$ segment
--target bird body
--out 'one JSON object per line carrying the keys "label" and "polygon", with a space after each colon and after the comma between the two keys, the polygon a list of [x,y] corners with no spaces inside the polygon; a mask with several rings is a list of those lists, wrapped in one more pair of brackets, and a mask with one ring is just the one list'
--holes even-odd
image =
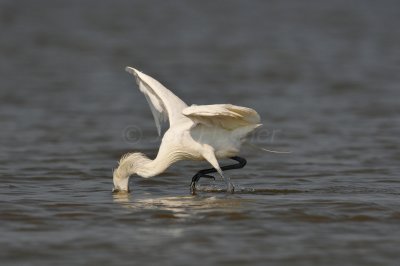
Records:
{"label": "bird body", "polygon": [[234,188],[229,179],[225,177],[217,159],[231,158],[238,155],[242,144],[248,134],[261,125],[259,115],[253,109],[229,104],[199,105],[193,105],[189,107],[180,99],[156,80],[145,74],[131,67],[126,67],[127,71],[135,76],[141,92],[143,92],[151,108],[156,124],[160,136],[163,122],[169,121],[169,129],[164,133],[156,159],[152,160],[141,153],[128,153],[121,158],[118,168],[113,172],[114,191],[129,191],[129,177],[134,174],[146,178],[158,175],[163,172],[172,164],[181,160],[207,160],[213,167],[227,183],[228,191],[233,192]]}

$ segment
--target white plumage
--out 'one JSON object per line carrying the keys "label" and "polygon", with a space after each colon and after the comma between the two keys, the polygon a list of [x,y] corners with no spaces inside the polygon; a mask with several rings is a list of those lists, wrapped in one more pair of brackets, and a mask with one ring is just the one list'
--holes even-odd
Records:
{"label": "white plumage", "polygon": [[173,163],[182,160],[207,160],[226,182],[228,191],[233,192],[234,188],[229,179],[224,176],[217,159],[234,157],[239,153],[241,145],[248,134],[260,125],[260,118],[257,112],[250,108],[237,106],[229,104],[197,105],[188,106],[180,99],[155,79],[131,67],[126,67],[127,71],[135,76],[140,90],[145,96],[151,108],[159,135],[161,135],[161,125],[169,120],[169,128],[164,134],[156,159],[152,160],[141,153],[132,153],[124,155],[121,159],[118,167],[113,173],[114,191],[129,191],[129,177],[134,174],[147,178],[160,174]]}

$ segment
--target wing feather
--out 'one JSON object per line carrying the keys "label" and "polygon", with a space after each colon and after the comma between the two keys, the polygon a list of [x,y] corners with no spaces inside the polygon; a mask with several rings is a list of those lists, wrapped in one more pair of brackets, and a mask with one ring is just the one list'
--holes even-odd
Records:
{"label": "wing feather", "polygon": [[126,71],[134,75],[137,83],[141,92],[145,95],[147,101],[151,109],[156,124],[157,130],[159,135],[161,135],[161,128],[163,123],[169,121],[170,127],[182,121],[187,119],[182,113],[183,109],[187,108],[186,104],[169,90],[166,88],[159,82],[153,78],[131,67],[126,67]]}
{"label": "wing feather", "polygon": [[260,122],[260,117],[256,111],[250,108],[232,105],[230,104],[216,104],[212,105],[193,105],[182,110],[182,113],[194,121],[208,126],[215,126],[223,128],[229,130],[233,130],[238,128],[247,126],[252,125],[258,125]]}

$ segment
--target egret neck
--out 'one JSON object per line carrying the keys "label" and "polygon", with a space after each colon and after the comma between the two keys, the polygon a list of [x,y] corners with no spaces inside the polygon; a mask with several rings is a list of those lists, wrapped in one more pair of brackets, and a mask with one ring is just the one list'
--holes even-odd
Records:
{"label": "egret neck", "polygon": [[142,153],[129,153],[123,156],[120,161],[118,168],[114,171],[113,175],[114,187],[113,191],[117,192],[124,191],[129,192],[129,177],[134,174],[137,174],[145,178],[152,177],[157,175],[165,171],[170,165],[179,160],[179,159],[170,152],[166,152],[161,149],[158,154],[156,158],[152,160]]}

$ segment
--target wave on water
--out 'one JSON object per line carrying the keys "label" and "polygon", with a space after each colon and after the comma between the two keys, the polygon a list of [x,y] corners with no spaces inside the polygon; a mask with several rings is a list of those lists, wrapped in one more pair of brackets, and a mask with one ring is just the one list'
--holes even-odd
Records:
{"label": "wave on water", "polygon": [[[287,194],[300,193],[304,193],[308,191],[306,191],[294,189],[278,189],[258,188],[242,187],[238,186],[240,187],[235,187],[235,189],[234,193],[237,194],[265,194],[269,195],[278,194]],[[198,186],[195,190],[199,192],[216,193],[225,193],[227,192],[226,188],[221,188],[214,186]]]}

